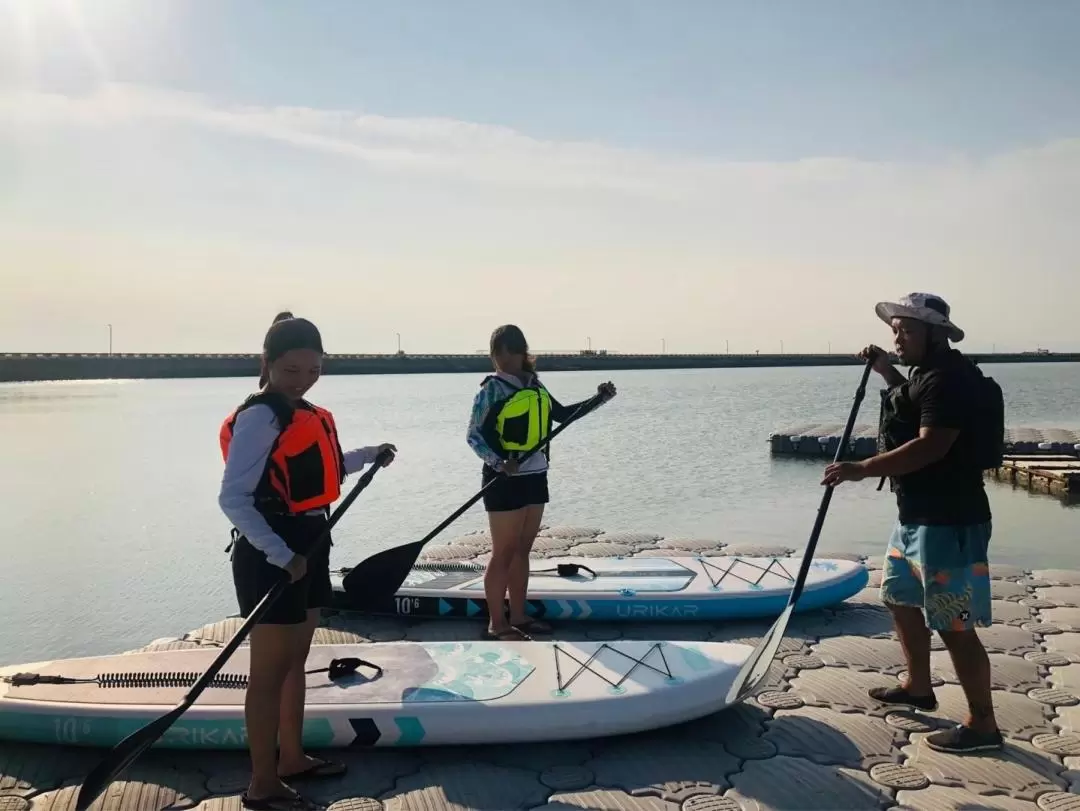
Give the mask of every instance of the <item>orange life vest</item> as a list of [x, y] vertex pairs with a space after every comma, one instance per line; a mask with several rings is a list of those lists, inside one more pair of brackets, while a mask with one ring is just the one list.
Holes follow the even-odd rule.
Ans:
[[327, 410], [303, 401], [293, 404], [281, 395], [264, 392], [250, 396], [221, 425], [219, 440], [223, 458], [227, 461], [236, 418], [241, 411], [257, 404], [265, 404], [273, 410], [282, 429], [271, 449], [265, 471], [255, 494], [257, 507], [261, 510], [294, 514], [327, 507], [339, 498], [345, 476], [343, 455], [332, 414]]

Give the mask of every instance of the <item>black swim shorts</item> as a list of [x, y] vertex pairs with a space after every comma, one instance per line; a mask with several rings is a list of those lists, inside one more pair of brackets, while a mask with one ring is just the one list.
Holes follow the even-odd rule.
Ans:
[[[298, 581], [290, 584], [263, 616], [257, 624], [299, 624], [306, 621], [308, 610], [327, 607], [331, 604], [332, 590], [329, 568], [330, 542], [324, 543], [320, 549], [309, 555], [314, 542], [326, 528], [329, 519], [322, 515], [302, 515], [298, 516], [270, 516], [267, 520], [271, 527], [296, 554], [308, 555], [306, 575]], [[237, 599], [241, 615], [246, 618], [281, 577], [285, 570], [268, 562], [265, 555], [240, 535], [232, 548], [232, 572]]]
[[486, 464], [481, 475], [484, 486], [494, 477], [500, 479], [484, 492], [483, 501], [487, 512], [513, 511], [527, 506], [545, 504], [549, 502], [548, 479], [547, 472], [522, 474], [508, 477], [497, 473]]

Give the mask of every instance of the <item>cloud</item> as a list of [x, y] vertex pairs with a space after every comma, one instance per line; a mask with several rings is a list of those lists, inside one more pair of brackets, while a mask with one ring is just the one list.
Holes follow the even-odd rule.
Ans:
[[[15, 155], [15, 192], [0, 196], [5, 267], [35, 267], [34, 279], [3, 303], [10, 321], [22, 312], [53, 311], [58, 288], [68, 293], [62, 322], [117, 305], [110, 281], [124, 277], [128, 308], [153, 314], [162, 294], [186, 317], [203, 317], [201, 287], [184, 304], [171, 280], [176, 274], [230, 268], [215, 285], [271, 291], [258, 307], [275, 311], [295, 296], [294, 268], [320, 266], [346, 294], [325, 305], [353, 329], [355, 295], [380, 297], [381, 331], [407, 329], [436, 345], [464, 311], [486, 318], [492, 275], [517, 273], [540, 282], [533, 292], [545, 321], [627, 347], [665, 335], [670, 345], [713, 346], [720, 335], [765, 348], [780, 334], [790, 347], [844, 340], [845, 322], [865, 326], [868, 301], [914, 289], [935, 289], [963, 304], [965, 328], [998, 341], [1071, 340], [1072, 308], [1080, 289], [1075, 263], [1080, 247], [1080, 138], [1033, 145], [978, 159], [960, 154], [945, 160], [900, 163], [818, 155], [787, 162], [738, 161], [581, 141], [542, 140], [510, 128], [444, 118], [382, 116], [370, 111], [242, 105], [204, 95], [129, 84], [104, 84], [88, 95], [0, 92], [0, 144]], [[248, 146], [260, 141], [333, 158], [329, 161], [283, 161]], [[233, 298], [222, 294], [218, 318], [227, 322]], [[361, 167], [364, 172], [337, 172], [337, 162]], [[145, 340], [160, 340], [148, 316]], [[170, 138], [172, 130], [204, 136]], [[171, 336], [162, 348], [184, 347]], [[218, 148], [234, 139], [243, 149]]]
[[114, 83], [100, 86], [94, 93], [80, 97], [43, 93], [10, 93], [0, 97], [0, 118], [15, 126], [72, 125], [100, 128], [150, 120], [172, 121], [230, 135], [264, 139], [337, 155], [379, 168], [456, 176], [503, 184], [610, 188], [628, 191], [646, 191], [649, 186], [638, 181], [630, 167], [647, 159], [643, 156], [588, 144], [546, 142], [527, 137], [508, 128], [437, 118], [393, 118], [352, 111], [277, 106], [267, 107], [223, 104], [203, 95]]
[[24, 92], [0, 95], [0, 119], [16, 127], [68, 125], [100, 128], [152, 120], [167, 121], [233, 136], [268, 140], [361, 162], [376, 170], [448, 177], [526, 188], [592, 190], [678, 202], [737, 202], [741, 205], [784, 197], [810, 202], [831, 197], [830, 203], [855, 212], [869, 201], [880, 207], [883, 188], [888, 190], [887, 206], [901, 209], [915, 205], [948, 212], [961, 197], [967, 203], [993, 204], [995, 190], [1021, 191], [1037, 183], [1047, 190], [1075, 194], [1080, 181], [1080, 138], [1013, 152], [976, 162], [961, 157], [947, 163], [901, 164], [816, 156], [792, 162], [736, 162], [623, 148], [601, 143], [540, 140], [509, 128], [442, 118], [393, 118], [361, 111], [229, 104], [204, 95], [129, 84], [110, 83], [83, 97]]
[[[31, 137], [35, 131], [133, 129], [152, 121], [232, 138], [257, 139], [337, 157], [386, 176], [457, 181], [455, 212], [447, 212], [444, 197], [425, 198], [421, 184], [403, 185], [393, 201], [384, 196], [380, 209], [398, 207], [399, 219], [423, 230], [422, 221], [448, 231], [455, 215], [465, 231], [483, 221], [493, 241], [505, 235], [508, 244], [563, 245], [577, 256], [651, 256], [663, 264], [678, 257], [707, 271], [720, 255], [739, 263], [760, 260], [795, 268], [827, 264], [858, 274], [863, 267], [884, 270], [1023, 267], [1053, 275], [1070, 265], [1080, 247], [1080, 138], [1017, 149], [977, 160], [960, 154], [948, 160], [901, 163], [819, 155], [786, 162], [744, 161], [625, 148], [597, 142], [541, 140], [509, 128], [444, 118], [383, 116], [367, 111], [234, 104], [204, 95], [129, 84], [109, 83], [84, 96], [24, 92], [0, 96], [0, 137]], [[139, 179], [171, 170], [154, 155], [129, 173]], [[311, 183], [323, 192], [335, 179], [313, 174]], [[275, 167], [257, 163], [249, 171], [271, 175]], [[326, 209], [351, 218], [345, 203]]]

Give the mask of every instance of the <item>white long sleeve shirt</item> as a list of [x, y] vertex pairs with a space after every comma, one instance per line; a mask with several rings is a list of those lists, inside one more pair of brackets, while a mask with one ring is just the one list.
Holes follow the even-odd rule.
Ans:
[[[275, 533], [255, 506], [254, 497], [255, 490], [265, 470], [271, 447], [281, 432], [272, 408], [264, 404], [256, 404], [240, 412], [233, 427], [233, 434], [221, 483], [218, 500], [219, 506], [233, 525], [253, 546], [264, 553], [271, 564], [284, 568], [295, 555], [282, 538]], [[344, 452], [345, 474], [358, 472], [375, 461], [379, 449], [377, 445]]]

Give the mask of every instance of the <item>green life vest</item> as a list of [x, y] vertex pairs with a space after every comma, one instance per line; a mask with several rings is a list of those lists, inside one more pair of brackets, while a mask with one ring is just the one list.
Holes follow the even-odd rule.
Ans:
[[536, 448], [548, 437], [551, 427], [551, 397], [542, 385], [537, 384], [517, 391], [494, 406], [488, 419], [485, 433], [496, 451], [508, 458], [515, 454], [526, 453]]

